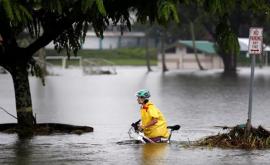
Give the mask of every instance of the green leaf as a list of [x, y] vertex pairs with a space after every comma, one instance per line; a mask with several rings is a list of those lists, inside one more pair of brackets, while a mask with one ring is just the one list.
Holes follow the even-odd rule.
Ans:
[[219, 50], [224, 52], [228, 54], [239, 54], [240, 50], [240, 48], [237, 35], [233, 32], [231, 28], [226, 21], [226, 18], [224, 18], [223, 22], [219, 23], [216, 30], [217, 36], [217, 41], [219, 48]]
[[96, 4], [98, 8], [98, 9], [102, 16], [105, 16], [106, 15], [106, 11], [103, 3], [103, 0], [96, 0]]
[[166, 22], [168, 22], [172, 15], [174, 22], [175, 20], [178, 24], [179, 20], [178, 13], [176, 8], [176, 4], [171, 0], [159, 0], [158, 5], [158, 15], [159, 19], [164, 20]]
[[58, 9], [56, 9], [59, 14], [63, 13], [62, 12], [62, 5], [60, 1], [58, 0], [55, 1], [57, 8]]
[[26, 19], [31, 20], [33, 19], [31, 14], [29, 12], [24, 6], [20, 5], [18, 6], [20, 7], [18, 7], [20, 11], [21, 15], [23, 15]]
[[5, 9], [5, 12], [7, 16], [10, 20], [13, 20], [14, 18], [14, 16], [11, 5], [9, 0], [2, 0], [2, 4], [4, 9]]
[[22, 20], [21, 13], [19, 8], [20, 7], [16, 8], [18, 6], [13, 6], [14, 19], [19, 22], [23, 21]]
[[87, 10], [91, 8], [95, 0], [82, 0], [81, 7], [81, 8], [84, 14], [85, 13], [86, 13]]
[[173, 11], [172, 9], [172, 14], [174, 19], [176, 23], [177, 23], [181, 22], [179, 20], [179, 16], [176, 8], [175, 5]]
[[45, 0], [47, 1], [42, 1], [43, 4], [41, 5], [46, 8], [50, 11], [55, 13], [62, 14], [63, 9], [62, 8], [61, 0]]

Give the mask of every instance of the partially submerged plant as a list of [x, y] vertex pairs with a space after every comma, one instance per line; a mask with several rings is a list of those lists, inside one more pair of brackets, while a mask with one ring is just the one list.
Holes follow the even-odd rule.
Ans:
[[203, 146], [214, 147], [227, 148], [248, 149], [261, 149], [270, 148], [270, 132], [262, 127], [263, 126], [258, 126], [258, 128], [251, 128], [250, 132], [247, 132], [245, 128], [247, 128], [241, 125], [237, 125], [237, 126], [230, 128], [229, 127], [230, 131], [229, 132], [207, 137], [194, 143], [195, 146]]

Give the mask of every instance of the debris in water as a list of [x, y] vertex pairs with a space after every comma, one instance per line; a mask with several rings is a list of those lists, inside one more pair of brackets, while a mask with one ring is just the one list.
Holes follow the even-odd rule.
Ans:
[[207, 137], [194, 143], [195, 146], [203, 146], [214, 147], [227, 148], [248, 149], [261, 149], [270, 148], [270, 132], [261, 126], [257, 126], [259, 127], [257, 128], [252, 127], [250, 133], [247, 133], [246, 128], [241, 125], [236, 125], [238, 126], [225, 128], [230, 130], [229, 132]]

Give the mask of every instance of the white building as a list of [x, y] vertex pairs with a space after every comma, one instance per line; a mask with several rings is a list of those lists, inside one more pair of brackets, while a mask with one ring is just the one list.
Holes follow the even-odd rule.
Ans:
[[[93, 32], [87, 32], [84, 44], [82, 45], [82, 49], [113, 49], [117, 48], [134, 47], [144, 47], [145, 43], [145, 33], [143, 32], [124, 32], [122, 36], [120, 32], [105, 32], [103, 33], [104, 37], [103, 39], [97, 37], [95, 33]], [[45, 47], [48, 49], [53, 49], [54, 47], [53, 43], [51, 42], [50, 44]]]
[[[199, 68], [197, 63], [193, 49], [192, 41], [190, 40], [181, 40], [168, 47], [165, 52], [165, 62], [168, 69], [197, 69]], [[223, 68], [223, 63], [221, 57], [217, 55], [217, 54], [214, 47], [214, 43], [207, 41], [196, 41], [195, 43], [198, 57], [201, 64], [205, 69], [212, 69]], [[161, 65], [161, 54], [159, 54], [158, 57], [159, 65]]]

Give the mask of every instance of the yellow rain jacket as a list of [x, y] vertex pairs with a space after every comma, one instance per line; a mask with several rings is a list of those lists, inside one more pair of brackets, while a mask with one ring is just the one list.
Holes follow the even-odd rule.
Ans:
[[148, 101], [145, 105], [141, 107], [141, 117], [142, 125], [143, 127], [149, 123], [152, 119], [152, 118], [156, 118], [157, 119], [157, 123], [154, 125], [150, 127], [144, 129], [144, 134], [149, 138], [162, 137], [167, 138], [169, 137], [169, 133], [167, 127], [167, 123], [163, 115], [159, 109], [155, 106], [154, 106], [152, 102]]

